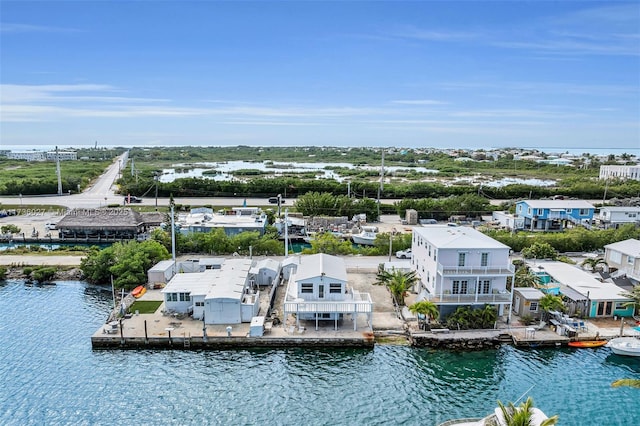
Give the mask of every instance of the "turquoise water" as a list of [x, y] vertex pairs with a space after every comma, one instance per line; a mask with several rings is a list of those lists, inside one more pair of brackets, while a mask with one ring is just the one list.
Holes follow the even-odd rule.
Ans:
[[54, 286], [28, 286], [18, 280], [0, 283], [0, 425], [120, 425], [139, 424], [172, 425], [195, 424], [246, 425], [262, 424], [279, 425], [432, 425], [451, 418], [481, 416], [493, 410], [496, 400], [515, 400], [534, 384], [530, 394], [546, 413], [561, 415], [561, 425], [640, 425], [640, 389], [610, 388], [611, 381], [622, 378], [640, 378], [640, 361], [613, 355], [608, 348], [581, 350], [521, 350], [506, 346], [498, 350], [462, 353], [380, 345], [371, 350], [270, 350], [202, 351], [91, 350], [90, 336], [105, 320], [110, 304], [110, 291], [75, 281], [60, 282]]

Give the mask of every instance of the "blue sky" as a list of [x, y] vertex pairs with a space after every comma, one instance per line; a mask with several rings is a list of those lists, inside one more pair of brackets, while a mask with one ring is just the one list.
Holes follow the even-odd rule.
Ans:
[[180, 1], [69, 1], [0, 1], [0, 143], [5, 146], [59, 145], [63, 146], [104, 145], [224, 145], [454, 147], [458, 148], [521, 147], [601, 148], [640, 149], [640, 1], [461, 1], [268, 1], [254, 2]]

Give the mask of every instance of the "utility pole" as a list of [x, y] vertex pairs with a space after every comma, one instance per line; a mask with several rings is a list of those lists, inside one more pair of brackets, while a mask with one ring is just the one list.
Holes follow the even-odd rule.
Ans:
[[61, 177], [60, 160], [58, 152], [58, 148], [57, 145], [55, 149], [56, 161], [56, 171], [58, 183], [58, 195], [62, 195], [62, 186]]
[[174, 211], [174, 202], [172, 198], [170, 206], [171, 222], [171, 241], [172, 249], [173, 271], [173, 275], [177, 274], [176, 273], [176, 263], [175, 240], [175, 234]]
[[285, 257], [288, 257], [288, 209], [285, 209], [284, 228], [285, 252]]

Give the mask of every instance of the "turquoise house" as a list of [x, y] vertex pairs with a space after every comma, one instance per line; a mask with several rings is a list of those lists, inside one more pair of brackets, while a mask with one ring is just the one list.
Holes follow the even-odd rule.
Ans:
[[539, 279], [543, 292], [562, 296], [569, 315], [578, 315], [590, 318], [629, 317], [633, 316], [633, 306], [624, 307], [631, 299], [624, 296], [625, 290], [610, 282], [600, 280], [591, 274], [575, 266], [560, 262], [548, 262], [538, 262], [534, 265], [529, 265]]

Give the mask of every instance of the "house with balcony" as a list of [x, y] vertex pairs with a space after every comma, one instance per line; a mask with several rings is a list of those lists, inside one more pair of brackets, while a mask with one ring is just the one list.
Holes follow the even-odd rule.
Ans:
[[357, 331], [357, 316], [362, 315], [366, 316], [368, 327], [372, 328], [372, 320], [373, 304], [369, 293], [361, 293], [349, 287], [345, 262], [341, 258], [321, 253], [312, 255], [290, 257], [283, 267], [285, 276], [288, 280], [283, 309], [285, 321], [290, 314], [295, 314], [296, 326], [300, 328], [300, 321], [313, 321], [317, 331], [320, 321], [333, 321], [335, 330], [337, 330], [339, 322], [350, 316], [353, 323], [353, 329]]
[[233, 236], [245, 232], [257, 232], [261, 235], [264, 235], [268, 222], [266, 214], [256, 207], [235, 207], [222, 213], [218, 212], [214, 213], [212, 209], [204, 207], [191, 209], [190, 213], [178, 215], [177, 225], [181, 233], [185, 234], [197, 232], [208, 233], [213, 229], [218, 228], [222, 228], [227, 236]]
[[615, 229], [627, 224], [633, 224], [636, 226], [640, 226], [640, 207], [608, 207], [610, 206], [600, 208], [597, 219], [600, 226], [606, 229], [614, 228]]
[[634, 239], [627, 239], [627, 240], [605, 245], [605, 260], [610, 270], [618, 269], [610, 275], [614, 276], [620, 276], [624, 275], [636, 285], [640, 284], [640, 240]]
[[426, 300], [432, 301], [439, 307], [440, 315], [445, 316], [451, 313], [461, 306], [481, 307], [486, 304], [495, 305], [500, 316], [511, 314], [512, 293], [506, 289], [507, 279], [514, 276], [514, 267], [509, 259], [510, 248], [503, 244], [470, 227], [454, 227], [433, 225], [414, 228], [412, 242], [413, 257], [411, 263], [419, 278], [417, 301]]
[[569, 224], [590, 227], [593, 219], [595, 209], [593, 205], [583, 200], [523, 200], [516, 203], [515, 217], [523, 219], [522, 224], [524, 230], [537, 231], [563, 231]]

